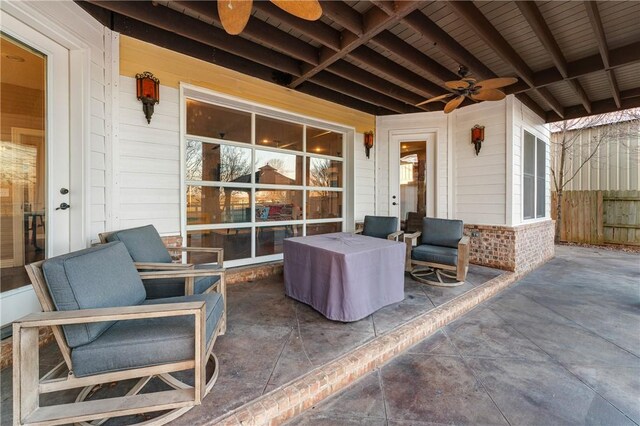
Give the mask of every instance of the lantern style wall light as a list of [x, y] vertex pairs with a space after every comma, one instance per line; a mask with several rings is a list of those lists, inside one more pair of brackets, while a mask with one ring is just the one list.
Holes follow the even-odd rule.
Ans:
[[136, 75], [137, 99], [143, 103], [143, 111], [149, 124], [154, 111], [154, 105], [159, 103], [159, 80], [151, 73], [147, 71]]
[[370, 154], [370, 149], [373, 147], [374, 143], [374, 135], [373, 131], [368, 131], [364, 133], [364, 142], [365, 150], [367, 158], [369, 158]]
[[471, 130], [471, 135], [472, 143], [473, 143], [475, 147], [475, 151], [476, 155], [478, 155], [480, 151], [482, 142], [484, 141], [484, 126], [475, 125]]

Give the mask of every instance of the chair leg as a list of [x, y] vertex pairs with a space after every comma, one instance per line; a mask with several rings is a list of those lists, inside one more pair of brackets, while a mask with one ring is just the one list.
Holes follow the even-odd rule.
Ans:
[[24, 328], [17, 324], [13, 324], [13, 424], [18, 425], [22, 424], [25, 418], [39, 408], [39, 364], [38, 327], [32, 327]]
[[442, 287], [456, 287], [464, 284], [464, 281], [457, 280], [456, 275], [453, 271], [449, 271], [429, 266], [427, 267], [416, 267], [412, 268], [410, 275], [417, 281], [425, 284]]

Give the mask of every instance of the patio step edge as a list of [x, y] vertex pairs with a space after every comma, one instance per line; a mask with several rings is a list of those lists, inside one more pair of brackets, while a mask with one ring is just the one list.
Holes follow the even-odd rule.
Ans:
[[409, 348], [503, 290], [526, 275], [530, 270], [519, 272], [506, 272], [405, 323], [386, 333], [369, 341], [336, 359], [314, 369], [308, 373], [261, 396], [205, 424], [218, 426], [279, 425], [317, 404], [330, 396], [339, 392], [366, 374], [380, 367]]

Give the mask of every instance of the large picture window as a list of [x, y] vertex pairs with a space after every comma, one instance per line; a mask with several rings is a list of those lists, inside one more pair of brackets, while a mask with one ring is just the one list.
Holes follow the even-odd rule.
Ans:
[[188, 246], [223, 247], [225, 260], [231, 266], [281, 258], [283, 240], [288, 237], [342, 231], [344, 224], [344, 175], [343, 158], [345, 133], [309, 124], [304, 119], [273, 117], [266, 113], [242, 110], [195, 99], [186, 98], [186, 133], [184, 137], [184, 164], [186, 199], [185, 211]]
[[524, 135], [523, 158], [523, 219], [545, 218], [546, 206], [546, 143], [525, 130]]

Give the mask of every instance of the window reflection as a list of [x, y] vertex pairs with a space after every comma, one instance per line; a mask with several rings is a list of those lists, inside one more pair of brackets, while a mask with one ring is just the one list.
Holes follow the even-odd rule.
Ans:
[[277, 191], [271, 190], [264, 190], [256, 189], [256, 197], [255, 218], [257, 222], [272, 221], [285, 221], [302, 219], [302, 204], [303, 192], [298, 190]]
[[[226, 261], [247, 258], [251, 257], [251, 228], [226, 228], [224, 229], [198, 231], [187, 231], [187, 246], [194, 247], [215, 247], [224, 249], [224, 260]], [[194, 255], [193, 261], [197, 260]]]
[[195, 140], [188, 140], [186, 150], [186, 180], [195, 180], [250, 183], [251, 170], [251, 149], [234, 146], [209, 143], [205, 143]]
[[187, 186], [187, 225], [204, 224], [236, 223], [247, 222], [251, 222], [250, 211], [250, 198], [251, 188], [244, 189], [224, 187], [192, 186]]
[[343, 146], [343, 134], [322, 129], [307, 127], [306, 132], [306, 148], [307, 152], [339, 157], [343, 156], [342, 150]]
[[302, 151], [303, 129], [302, 125], [287, 122], [267, 117], [256, 115], [256, 144], [261, 145], [290, 150]]
[[339, 218], [342, 214], [342, 192], [332, 191], [307, 191], [307, 219]]
[[331, 233], [342, 232], [342, 222], [333, 222], [331, 223], [309, 224], [306, 227], [306, 236]]
[[188, 134], [249, 143], [251, 142], [251, 114], [246, 112], [231, 109], [203, 102], [187, 99], [187, 116], [186, 121]]
[[256, 162], [256, 184], [302, 185], [302, 161], [303, 157], [291, 154], [280, 153], [260, 150], [256, 150], [255, 154]]
[[286, 225], [280, 226], [256, 227], [256, 256], [262, 256], [282, 253], [283, 239], [302, 235], [302, 225]]
[[326, 159], [309, 157], [311, 158], [307, 158], [307, 186], [328, 187], [333, 187], [337, 188], [342, 187], [342, 161], [337, 161]]

